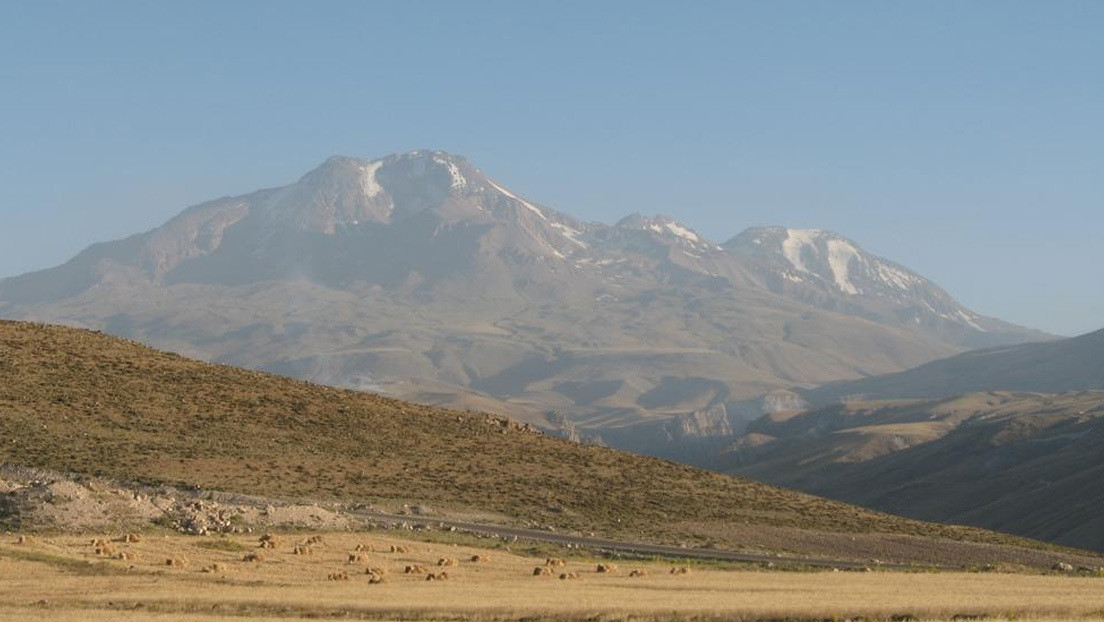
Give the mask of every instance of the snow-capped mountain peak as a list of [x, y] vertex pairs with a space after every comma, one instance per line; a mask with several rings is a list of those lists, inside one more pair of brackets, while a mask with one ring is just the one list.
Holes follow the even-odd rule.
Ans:
[[843, 300], [859, 298], [895, 305], [915, 323], [946, 322], [984, 332], [980, 316], [965, 308], [932, 282], [904, 267], [863, 250], [858, 244], [849, 239], [827, 230], [777, 227], [760, 227], [746, 230], [725, 244], [725, 250], [758, 262], [760, 275], [775, 289], [802, 288], [811, 291], [820, 291]]
[[651, 217], [647, 217], [635, 212], [616, 223], [615, 228], [645, 231], [659, 238], [672, 241], [698, 249], [714, 249], [718, 247], [689, 227], [676, 221], [670, 217], [662, 214]]

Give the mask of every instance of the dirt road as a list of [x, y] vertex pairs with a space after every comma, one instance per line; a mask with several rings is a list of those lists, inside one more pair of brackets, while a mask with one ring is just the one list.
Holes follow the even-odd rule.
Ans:
[[632, 555], [722, 561], [726, 562], [808, 566], [852, 570], [860, 570], [870, 567], [895, 570], [905, 570], [917, 568], [931, 568], [949, 570], [962, 568], [955, 566], [928, 564], [920, 565], [889, 563], [882, 562], [878, 563], [821, 558], [749, 553], [703, 548], [694, 548], [613, 540], [557, 533], [547, 531], [468, 522], [443, 518], [389, 514], [362, 510], [349, 512], [355, 516], [371, 521], [395, 524], [410, 523], [430, 523], [467, 532], [497, 537], [507, 537], [603, 551], [607, 552]]

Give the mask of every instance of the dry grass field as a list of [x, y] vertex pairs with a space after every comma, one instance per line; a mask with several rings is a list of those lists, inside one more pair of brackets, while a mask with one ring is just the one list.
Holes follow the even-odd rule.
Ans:
[[[994, 532], [909, 520], [754, 482], [652, 458], [555, 439], [488, 415], [422, 406], [362, 393], [333, 389], [261, 373], [198, 362], [97, 333], [63, 327], [0, 321], [0, 439], [0, 463], [129, 480], [169, 483], [297, 501], [373, 503], [393, 501], [494, 513], [510, 520], [628, 540], [848, 556], [848, 552], [825, 544], [862, 533], [923, 539], [930, 545], [923, 561], [951, 560], [962, 543], [1000, 547], [972, 561], [982, 563], [1018, 559], [1024, 551], [1046, 549], [1045, 545]], [[826, 535], [822, 539], [758, 537], [764, 526]], [[908, 562], [918, 558], [887, 551], [879, 559]]]
[[[399, 539], [377, 533], [278, 534], [275, 548], [259, 548], [257, 535], [210, 538], [150, 535], [131, 543], [101, 535], [30, 537], [5, 536], [0, 543], [0, 619], [13, 622], [49, 620], [125, 621], [351, 619], [392, 620], [813, 620], [859, 618], [872, 620], [1035, 619], [1099, 619], [1104, 617], [1104, 577], [984, 573], [774, 572], [695, 566], [686, 574], [671, 574], [672, 563], [620, 561], [617, 573], [597, 573], [597, 564], [609, 561], [570, 556], [563, 566], [546, 566], [546, 559], [466, 546]], [[129, 560], [97, 555], [92, 540], [106, 538], [107, 552]], [[382, 583], [370, 584], [368, 568], [383, 569]], [[317, 537], [309, 553], [296, 555], [294, 549]], [[448, 573], [448, 579], [428, 581], [427, 574]], [[547, 567], [552, 574], [534, 577], [534, 569]], [[249, 554], [261, 554], [261, 561], [242, 561]], [[578, 579], [559, 579], [560, 573], [577, 573]], [[406, 566], [422, 566], [415, 573], [404, 574]], [[438, 565], [444, 559], [456, 561], [454, 565]], [[406, 552], [391, 552], [393, 547], [406, 547]]]

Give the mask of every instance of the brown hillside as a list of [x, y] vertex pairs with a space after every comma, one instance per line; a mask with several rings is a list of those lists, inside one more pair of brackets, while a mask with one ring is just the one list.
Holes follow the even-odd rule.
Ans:
[[717, 468], [760, 480], [915, 518], [966, 524], [1104, 552], [1104, 493], [1098, 483], [1104, 473], [1104, 391], [1086, 391], [1062, 394], [993, 392], [968, 394], [948, 399], [857, 402], [838, 404], [787, 417], [765, 417], [753, 424], [752, 431], [718, 459]]
[[737, 478], [631, 454], [554, 439], [484, 415], [419, 406], [368, 394], [334, 389], [250, 371], [198, 362], [93, 332], [52, 326], [0, 321], [0, 462], [123, 478], [144, 478], [288, 498], [357, 501], [396, 499], [493, 511], [517, 518], [615, 537], [677, 541], [708, 533], [720, 545], [767, 546], [755, 540], [756, 526], [850, 533], [884, 533], [1003, 544], [1031, 544], [992, 532], [911, 521]]

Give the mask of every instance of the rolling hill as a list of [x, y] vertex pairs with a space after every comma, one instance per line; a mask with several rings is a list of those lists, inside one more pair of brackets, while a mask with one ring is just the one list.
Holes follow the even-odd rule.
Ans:
[[754, 482], [655, 459], [549, 437], [523, 425], [489, 415], [446, 410], [224, 366], [203, 363], [102, 334], [62, 327], [3, 321], [0, 332], [0, 462], [123, 479], [167, 482], [290, 499], [359, 502], [394, 500], [495, 513], [505, 520], [530, 521], [564, 530], [627, 538], [745, 548], [911, 560], [1022, 560], [1026, 555], [1039, 562], [1038, 544], [991, 532], [908, 520]]
[[[853, 401], [798, 413], [775, 413], [753, 423], [747, 432], [712, 465], [722, 470], [914, 518], [968, 524], [1104, 552], [1104, 492], [1098, 484], [1104, 474], [1104, 390], [1060, 394], [993, 392], [968, 394], [950, 398], [914, 400]], [[982, 358], [994, 357], [994, 353], [981, 353]], [[1086, 342], [1071, 340], [1078, 348]], [[1061, 364], [1057, 357], [1046, 362]], [[1061, 344], [1047, 344], [1048, 350]]]
[[970, 392], [1004, 391], [1055, 393], [1104, 389], [1104, 329], [1073, 338], [1040, 343], [1032, 343], [973, 351], [929, 363], [898, 373], [876, 376], [853, 381], [832, 383], [816, 388], [796, 391], [813, 405], [825, 405], [845, 399], [896, 399], [948, 397]]

